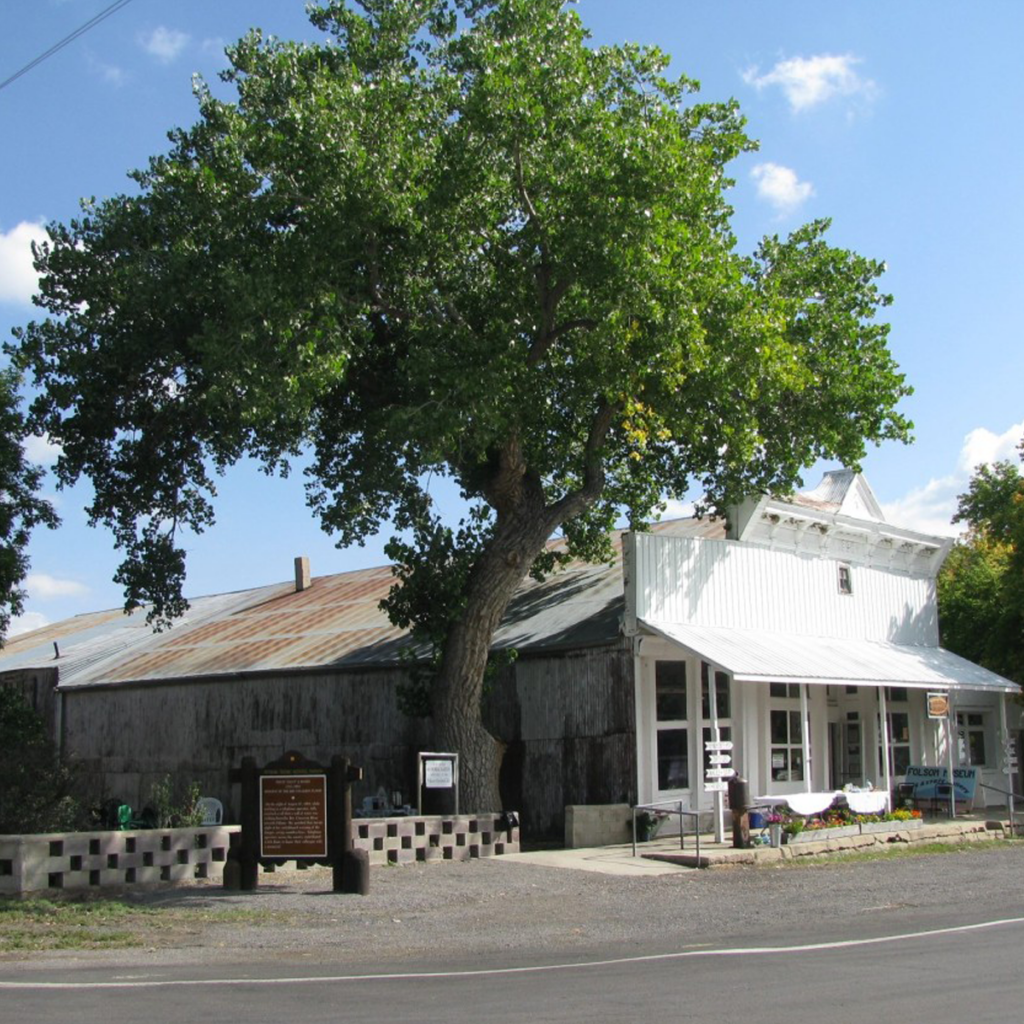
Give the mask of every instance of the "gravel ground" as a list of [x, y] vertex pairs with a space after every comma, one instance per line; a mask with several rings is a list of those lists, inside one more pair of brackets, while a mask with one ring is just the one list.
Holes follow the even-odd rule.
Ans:
[[793, 941], [812, 940], [823, 923], [834, 931], [836, 921], [848, 921], [851, 931], [899, 931], [901, 915], [912, 909], [917, 919], [947, 915], [952, 902], [961, 906], [963, 923], [1024, 914], [1020, 885], [1024, 862], [1024, 846], [965, 847], [952, 853], [909, 856], [891, 860], [802, 863], [795, 866], [726, 868], [653, 877], [622, 877], [497, 859], [372, 869], [369, 896], [332, 894], [328, 869], [288, 870], [263, 877], [257, 893], [228, 892], [210, 883], [132, 894], [131, 901], [154, 907], [258, 911], [258, 920], [241, 923], [201, 923], [160, 934], [155, 945], [144, 949], [31, 955], [32, 968], [63, 964], [258, 963], [285, 956], [310, 962], [397, 969], [402, 963], [428, 964], [471, 954], [481, 963], [512, 964], [540, 954], [582, 957], [677, 949], [690, 945], [767, 941], [783, 928]]

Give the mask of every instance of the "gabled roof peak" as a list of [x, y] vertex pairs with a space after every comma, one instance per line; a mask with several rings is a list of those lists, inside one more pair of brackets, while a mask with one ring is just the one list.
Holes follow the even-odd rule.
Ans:
[[863, 475], [847, 468], [826, 472], [818, 485], [813, 490], [793, 495], [794, 503], [840, 513], [857, 518], [886, 523], [884, 514], [869, 484]]

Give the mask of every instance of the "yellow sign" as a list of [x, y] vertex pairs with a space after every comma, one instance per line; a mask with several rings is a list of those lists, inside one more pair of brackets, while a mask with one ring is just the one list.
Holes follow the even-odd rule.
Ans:
[[928, 718], [937, 719], [947, 718], [949, 713], [949, 698], [947, 693], [928, 693], [927, 698], [927, 704]]

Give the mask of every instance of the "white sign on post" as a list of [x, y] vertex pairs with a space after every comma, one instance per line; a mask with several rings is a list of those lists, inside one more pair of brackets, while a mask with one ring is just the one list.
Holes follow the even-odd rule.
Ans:
[[733, 742], [730, 740], [709, 740], [704, 743], [704, 747], [706, 751], [731, 751], [733, 748]]
[[726, 792], [728, 789], [728, 784], [725, 782], [706, 782], [704, 788], [706, 792]]
[[718, 767], [716, 768], [710, 768], [705, 772], [706, 778], [717, 779], [726, 779], [734, 776], [735, 770], [731, 767]]
[[711, 765], [727, 765], [731, 763], [731, 755], [726, 753], [714, 753], [709, 755], [708, 760]]
[[424, 787], [430, 789], [448, 789], [454, 786], [453, 761], [448, 759], [424, 759]]

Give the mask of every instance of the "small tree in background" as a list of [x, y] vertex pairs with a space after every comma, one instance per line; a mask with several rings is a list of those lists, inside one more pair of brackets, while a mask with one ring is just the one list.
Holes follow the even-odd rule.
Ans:
[[[947, 648], [1017, 682], [1024, 683], [1024, 479], [1012, 461], [1002, 461], [990, 466], [980, 466], [971, 480], [968, 491], [960, 496], [954, 521], [969, 525], [968, 537], [956, 545], [943, 565], [938, 581], [941, 641]], [[1024, 458], [1024, 440], [1019, 447]]]

